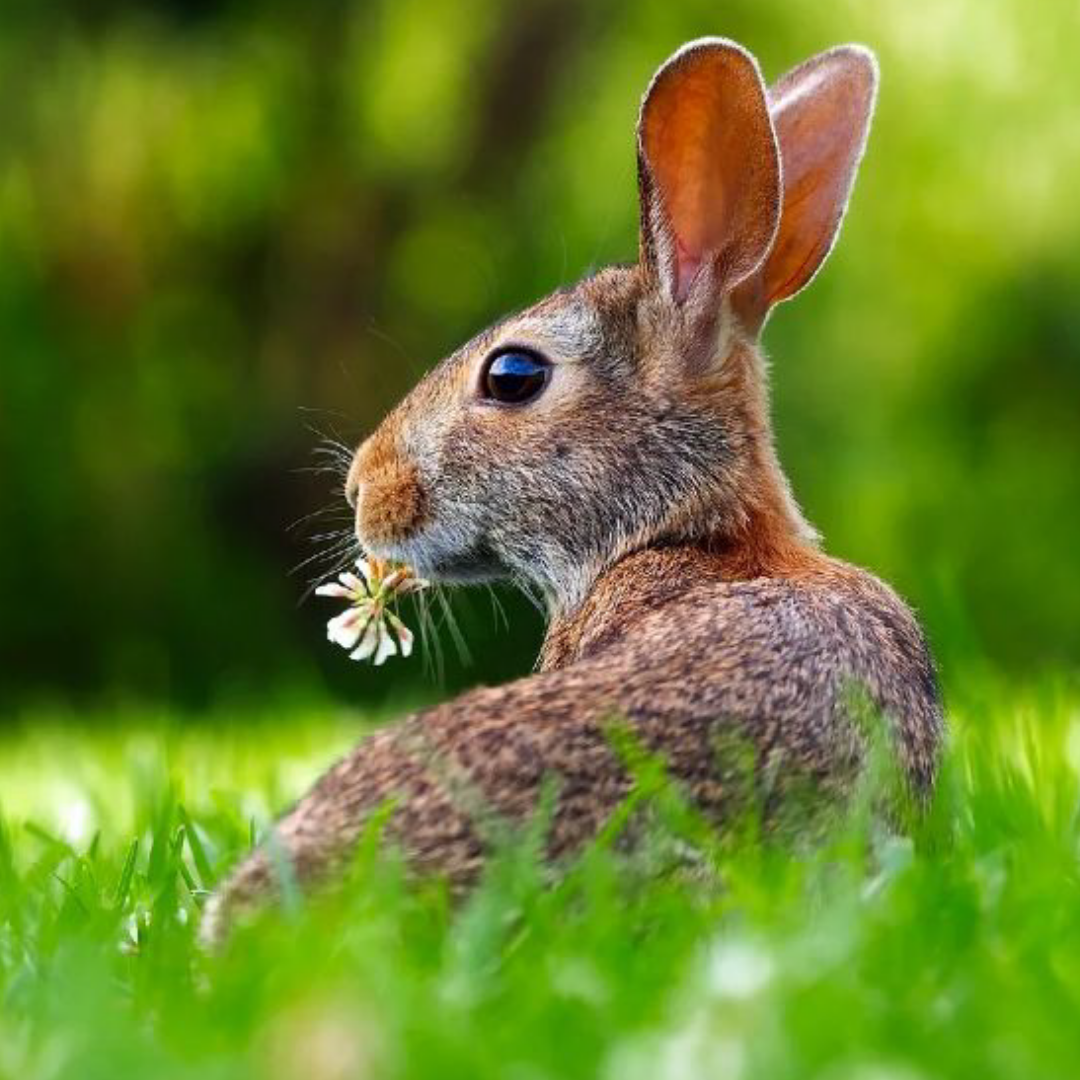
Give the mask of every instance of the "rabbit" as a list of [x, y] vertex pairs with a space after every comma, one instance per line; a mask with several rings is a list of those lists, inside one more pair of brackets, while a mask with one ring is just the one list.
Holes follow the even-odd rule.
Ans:
[[755, 57], [730, 39], [704, 38], [683, 46], [660, 67], [643, 96], [636, 136], [640, 206], [639, 259], [602, 270], [487, 329], [436, 366], [357, 449], [345, 485], [360, 545], [376, 557], [403, 561], [427, 578], [447, 582], [525, 581], [543, 596], [549, 621], [536, 672], [504, 686], [477, 689], [378, 730], [324, 774], [209, 899], [201, 926], [204, 942], [220, 942], [238, 915], [275, 894], [282, 855], [300, 886], [334, 880], [376, 808], [392, 806], [386, 828], [415, 873], [440, 875], [463, 892], [477, 879], [491, 846], [484, 815], [519, 824], [532, 816], [549, 777], [556, 783], [546, 853], [556, 864], [594, 836], [632, 788], [624, 757], [612, 746], [610, 722], [624, 722], [636, 743], [659, 756], [692, 803], [721, 828], [733, 793], [722, 751], [728, 736], [745, 741], [773, 778], [811, 777], [822, 798], [844, 800], [867, 754], [850, 689], [856, 685], [884, 719], [889, 753], [910, 791], [926, 798], [932, 789], [945, 732], [935, 666], [915, 615], [892, 590], [869, 573], [825, 555], [794, 499], [773, 447], [765, 362], [757, 341], [770, 310], [809, 284], [835, 243], [866, 142], [877, 93], [877, 62], [869, 49], [847, 44], [813, 56], [766, 89]]

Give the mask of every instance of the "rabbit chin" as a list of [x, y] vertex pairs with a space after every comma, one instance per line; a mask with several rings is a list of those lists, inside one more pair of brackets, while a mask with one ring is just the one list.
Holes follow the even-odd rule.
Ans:
[[405, 563], [419, 576], [439, 583], [452, 584], [484, 583], [506, 578], [510, 573], [482, 538], [473, 539], [441, 537], [423, 531], [395, 544], [364, 544], [363, 536], [359, 538], [364, 550], [375, 557]]

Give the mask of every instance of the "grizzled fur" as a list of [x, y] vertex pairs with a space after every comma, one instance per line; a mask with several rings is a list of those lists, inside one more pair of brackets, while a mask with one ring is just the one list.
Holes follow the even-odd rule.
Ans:
[[[824, 802], [843, 800], [865, 755], [864, 734], [852, 707], [852, 686], [862, 689], [885, 720], [898, 763], [914, 791], [925, 795], [933, 783], [944, 728], [932, 663], [918, 623], [899, 597], [870, 574], [824, 556], [792, 497], [774, 452], [764, 363], [754, 339], [769, 309], [812, 278], [834, 240], [864, 144], [877, 80], [871, 56], [856, 47], [833, 50], [798, 67], [767, 95], [752, 57], [730, 42], [710, 38], [681, 50], [658, 74], [645, 98], [639, 132], [643, 248], [638, 265], [601, 272], [492, 327], [434, 369], [358, 450], [346, 487], [363, 547], [439, 580], [515, 579], [541, 590], [551, 615], [538, 672], [504, 687], [477, 690], [372, 735], [326, 774], [275, 827], [275, 852], [287, 857], [301, 883], [328, 879], [346, 862], [373, 810], [390, 803], [389, 829], [417, 871], [439, 873], [461, 888], [474, 880], [489, 848], [489, 816], [520, 822], [532, 814], [548, 777], [558, 790], [547, 844], [554, 859], [580, 848], [626, 795], [632, 781], [609, 739], [616, 718], [647, 748], [658, 753], [700, 808], [721, 824], [737, 792], [723, 748], [736, 740], [779, 785], [809, 777]], [[526, 406], [504, 406], [483, 397], [483, 370], [490, 355], [509, 346], [543, 355], [552, 365], [546, 390]], [[263, 848], [248, 858], [210, 901], [203, 937], [217, 941], [236, 914], [274, 891], [275, 859]]]

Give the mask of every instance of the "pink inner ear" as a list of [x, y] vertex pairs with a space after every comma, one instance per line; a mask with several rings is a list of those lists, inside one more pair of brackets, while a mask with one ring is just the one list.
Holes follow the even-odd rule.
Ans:
[[718, 256], [731, 240], [729, 216], [733, 184], [729, 175], [733, 163], [741, 158], [738, 133], [725, 124], [724, 87], [711, 81], [712, 69], [707, 64], [700, 69], [689, 69], [666, 95], [656, 94], [645, 131], [650, 157], [665, 204], [674, 261], [673, 293], [677, 301], [684, 301], [707, 256]]
[[774, 120], [781, 147], [784, 175], [784, 201], [779, 233], [765, 268], [764, 283], [768, 304], [776, 303], [797, 293], [812, 277], [827, 256], [835, 240], [853, 184], [871, 116], [877, 76], [869, 53], [848, 47], [842, 47], [804, 63], [784, 77], [771, 93]]
[[700, 253], [695, 253], [686, 248], [680, 239], [676, 237], [676, 264], [675, 299], [681, 303], [686, 299], [702, 265], [703, 259]]
[[647, 213], [656, 233], [667, 288], [678, 303], [685, 300], [703, 267], [713, 267], [713, 288], [718, 294], [736, 283], [756, 268], [771, 243], [779, 214], [779, 173], [777, 149], [761, 79], [753, 60], [739, 48], [718, 40], [681, 51], [659, 72], [646, 97], [638, 134], [649, 181], [646, 191], [655, 202]]

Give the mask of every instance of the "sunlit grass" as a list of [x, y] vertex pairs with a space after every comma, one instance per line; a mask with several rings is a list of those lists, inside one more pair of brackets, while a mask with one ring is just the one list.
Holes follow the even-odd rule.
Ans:
[[595, 846], [555, 884], [534, 857], [543, 827], [538, 823], [497, 858], [479, 892], [457, 909], [437, 883], [411, 889], [372, 831], [345, 889], [315, 901], [295, 902], [242, 930], [221, 957], [201, 957], [192, 940], [203, 892], [323, 764], [362, 730], [360, 719], [299, 708], [268, 718], [216, 716], [181, 725], [175, 718], [131, 715], [81, 731], [66, 717], [40, 716], [0, 742], [0, 798], [6, 823], [0, 842], [0, 1077], [485, 1077], [600, 1077], [614, 1080], [716, 1077], [1072, 1077], [1080, 1060], [1080, 823], [1080, 690], [1062, 684], [1011, 694], [988, 682], [972, 687], [953, 708], [953, 740], [935, 806], [910, 836], [891, 835], [869, 814], [855, 813], [811, 852], [760, 840], [752, 826], [706, 838], [653, 765], [640, 766], [640, 799], [653, 809], [655, 843], [631, 859], [606, 844]]

